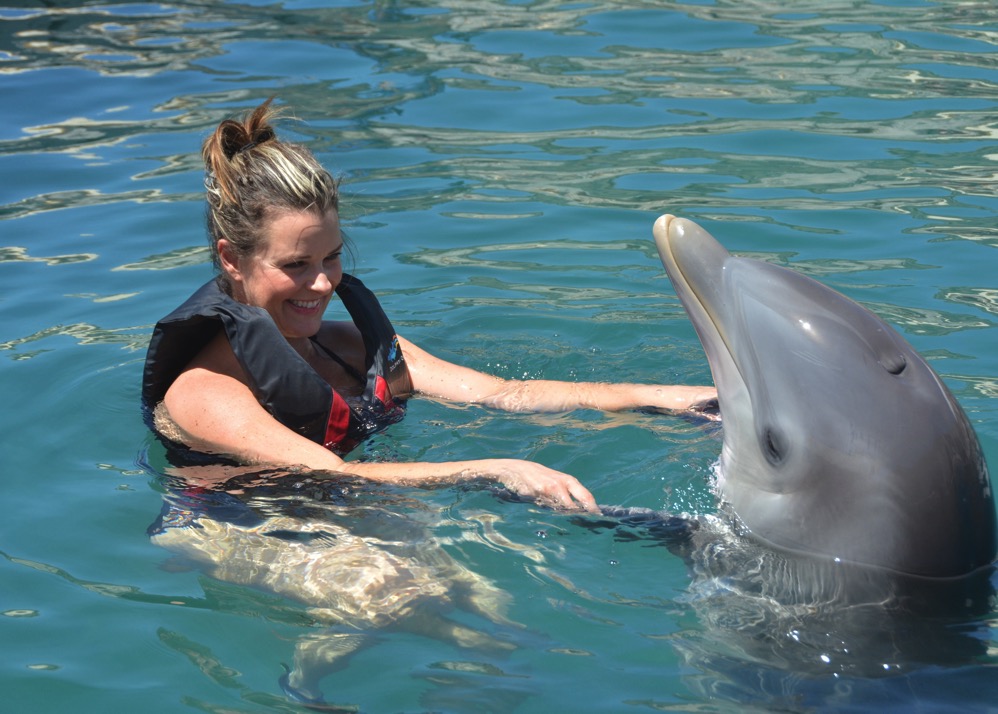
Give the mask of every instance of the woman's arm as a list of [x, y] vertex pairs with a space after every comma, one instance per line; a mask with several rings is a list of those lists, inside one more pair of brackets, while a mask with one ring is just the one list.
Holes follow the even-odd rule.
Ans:
[[444, 485], [478, 480], [500, 483], [519, 495], [553, 507], [596, 510], [593, 495], [573, 477], [532, 462], [513, 459], [492, 459], [435, 463], [423, 462], [395, 463], [346, 462], [322, 446], [294, 432], [278, 422], [259, 404], [247, 386], [236, 376], [209, 364], [197, 364], [186, 369], [168, 389], [162, 408], [172, 427], [170, 436], [199, 451], [227, 455], [243, 463], [305, 468], [313, 472], [329, 471], [352, 474], [372, 480], [412, 486]]
[[675, 385], [650, 385], [627, 383], [566, 382], [545, 380], [507, 380], [447, 362], [432, 355], [400, 337], [399, 341], [406, 359], [415, 390], [429, 396], [475, 404], [512, 412], [553, 412], [589, 409], [608, 411], [648, 408], [676, 412], [706, 409], [717, 397], [716, 388]]

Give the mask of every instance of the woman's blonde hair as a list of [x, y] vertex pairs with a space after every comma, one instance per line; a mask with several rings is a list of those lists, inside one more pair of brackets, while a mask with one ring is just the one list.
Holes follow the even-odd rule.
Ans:
[[322, 167], [308, 148], [302, 145], [279, 140], [271, 124], [280, 114], [280, 110], [272, 105], [272, 97], [240, 119], [225, 119], [203, 143], [202, 154], [206, 169], [207, 227], [212, 260], [227, 291], [231, 287], [219, 260], [218, 241], [224, 237], [239, 256], [251, 255], [261, 246], [266, 222], [287, 211], [313, 211], [320, 215], [339, 207], [338, 182]]

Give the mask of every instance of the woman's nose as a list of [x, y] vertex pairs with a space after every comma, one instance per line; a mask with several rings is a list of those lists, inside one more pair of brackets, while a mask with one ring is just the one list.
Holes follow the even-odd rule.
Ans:
[[333, 277], [323, 270], [318, 270], [313, 280], [311, 288], [315, 291], [324, 294], [331, 292], [335, 286], [333, 283]]

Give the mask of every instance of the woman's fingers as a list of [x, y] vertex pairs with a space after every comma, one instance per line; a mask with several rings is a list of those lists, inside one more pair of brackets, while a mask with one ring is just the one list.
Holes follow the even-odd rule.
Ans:
[[520, 461], [507, 464], [511, 472], [500, 479], [506, 486], [520, 494], [552, 507], [565, 509], [593, 511], [597, 510], [595, 498], [578, 480], [571, 476], [529, 461]]

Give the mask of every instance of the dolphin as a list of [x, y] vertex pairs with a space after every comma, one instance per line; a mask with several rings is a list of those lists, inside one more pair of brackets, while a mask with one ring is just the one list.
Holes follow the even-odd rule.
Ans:
[[823, 284], [786, 268], [733, 255], [697, 223], [667, 214], [658, 218], [652, 229], [662, 263], [704, 347], [716, 386], [723, 423], [723, 444], [717, 470], [717, 491], [747, 536], [763, 546], [805, 562], [827, 565], [821, 577], [840, 590], [852, 579], [866, 580], [879, 574], [913, 583], [915, 589], [991, 573], [998, 548], [994, 497], [982, 449], [966, 415], [938, 375], [899, 334], [870, 311]]

